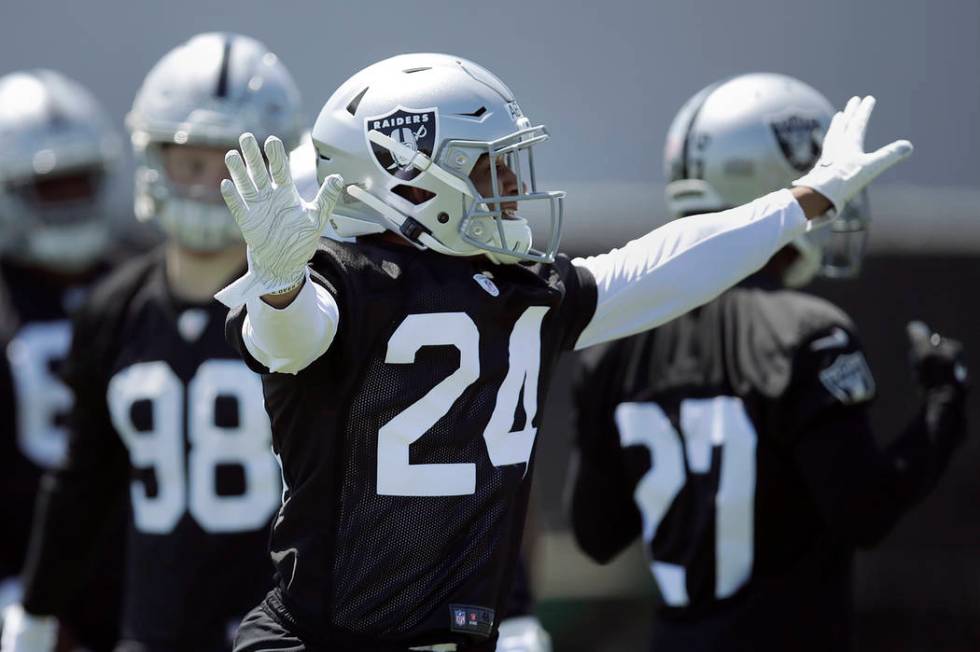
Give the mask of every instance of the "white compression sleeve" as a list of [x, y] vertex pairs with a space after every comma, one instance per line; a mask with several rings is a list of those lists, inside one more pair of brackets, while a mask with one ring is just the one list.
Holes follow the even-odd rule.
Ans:
[[333, 296], [323, 287], [311, 281], [308, 273], [303, 287], [292, 302], [283, 309], [274, 308], [257, 297], [246, 301], [247, 314], [242, 327], [243, 340], [249, 353], [272, 372], [296, 374], [325, 353], [335, 337], [340, 319], [338, 306]]
[[576, 341], [576, 350], [651, 329], [709, 301], [726, 289], [763, 266], [773, 254], [805, 231], [807, 222], [802, 209], [789, 190], [780, 190], [742, 206], [718, 213], [693, 216], [671, 222], [611, 252], [587, 258], [576, 258], [572, 262], [589, 270], [597, 283], [597, 303], [594, 316]]

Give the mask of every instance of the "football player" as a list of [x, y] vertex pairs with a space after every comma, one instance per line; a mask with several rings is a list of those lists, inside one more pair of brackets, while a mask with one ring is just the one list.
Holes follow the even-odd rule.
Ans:
[[67, 463], [45, 483], [25, 574], [25, 600], [4, 632], [3, 651], [50, 651], [54, 621], [76, 588], [75, 580], [95, 546], [93, 532], [115, 495], [130, 493], [131, 518], [127, 536], [124, 608], [120, 649], [146, 651], [225, 650], [230, 644], [229, 629], [272, 585], [272, 568], [264, 551], [270, 521], [281, 500], [280, 471], [270, 450], [271, 432], [258, 381], [223, 339], [225, 310], [212, 294], [245, 268], [245, 246], [218, 192], [225, 151], [243, 130], [283, 134], [291, 146], [300, 138], [302, 123], [299, 95], [291, 76], [274, 54], [256, 40], [235, 34], [210, 33], [196, 36], [164, 56], [145, 79], [127, 119], [136, 158], [136, 213], [139, 218], [157, 220], [168, 238], [163, 247], [124, 266], [96, 288], [79, 313], [64, 375], [77, 400], [69, 425], [70, 439]]
[[[784, 189], [723, 213], [672, 223], [608, 254], [574, 261], [557, 253], [565, 193], [541, 189], [533, 153], [549, 134], [526, 117], [510, 90], [493, 73], [470, 61], [446, 55], [423, 54], [394, 57], [355, 74], [328, 99], [313, 129], [321, 187], [312, 202], [301, 201], [290, 178], [285, 149], [276, 137], [265, 141], [266, 164], [255, 136], [246, 133], [226, 158], [231, 178], [220, 187], [249, 247], [249, 271], [217, 296], [237, 309], [229, 316], [228, 335], [250, 366], [260, 373], [287, 489], [271, 542], [280, 584], [243, 620], [235, 650], [493, 650], [502, 603], [511, 587], [526, 510], [540, 412], [557, 355], [652, 328], [703, 302], [756, 269], [832, 207], [842, 209], [872, 178], [912, 151], [905, 141], [865, 155], [861, 141], [874, 100], [855, 98], [838, 118], [821, 167]], [[340, 235], [357, 236], [354, 243], [319, 240], [328, 221]], [[529, 216], [536, 212], [544, 222], [533, 243]]]
[[[577, 383], [578, 459], [572, 502], [573, 530], [580, 545], [592, 558], [605, 563], [642, 535], [663, 602], [651, 649], [688, 652], [712, 650], [848, 650], [852, 548], [875, 544], [903, 512], [932, 488], [964, 433], [965, 372], [957, 343], [930, 332], [921, 322], [910, 327], [912, 359], [922, 391], [920, 411], [889, 448], [878, 450], [866, 414], [876, 391], [854, 324], [839, 308], [797, 290], [819, 273], [833, 277], [853, 276], [858, 270], [869, 216], [866, 196], [856, 195], [831, 225], [784, 242], [759, 272], [711, 302], [655, 330], [612, 343], [591, 358]], [[691, 98], [670, 127], [666, 146], [667, 202], [679, 225], [705, 219], [685, 216], [721, 211], [783, 186], [814, 166], [817, 174], [839, 143], [839, 119], [824, 96], [796, 79], [776, 74], [749, 74], [712, 85]]]
[[[30, 528], [32, 509], [42, 472], [62, 463], [67, 443], [64, 420], [73, 396], [54, 372], [68, 351], [71, 330], [69, 318], [94, 282], [106, 273], [123, 254], [112, 234], [107, 196], [116, 173], [121, 141], [106, 112], [88, 90], [54, 70], [30, 70], [0, 76], [0, 298], [0, 415], [0, 518], [4, 525], [0, 545], [0, 610], [20, 599], [19, 573], [23, 565]], [[86, 585], [87, 599], [68, 606], [65, 616], [78, 640], [99, 650], [115, 641], [119, 573], [110, 571], [111, 559], [104, 559], [99, 577]], [[122, 520], [121, 509], [116, 510], [115, 527]]]

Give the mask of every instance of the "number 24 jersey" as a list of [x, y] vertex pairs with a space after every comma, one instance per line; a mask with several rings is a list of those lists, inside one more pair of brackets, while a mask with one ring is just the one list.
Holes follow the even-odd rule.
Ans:
[[[536, 433], [553, 364], [561, 350], [570, 349], [595, 311], [596, 289], [591, 274], [562, 257], [552, 266], [494, 265], [483, 258], [451, 257], [369, 239], [353, 244], [323, 241], [313, 261], [313, 279], [334, 294], [340, 309], [339, 331], [326, 353], [296, 375], [264, 373], [263, 382], [276, 445], [283, 463], [288, 495], [273, 530], [272, 555], [278, 567], [282, 597], [291, 617], [323, 639], [336, 630], [392, 641], [410, 641], [433, 631], [489, 636], [512, 583], [526, 509]], [[247, 351], [242, 335], [245, 310], [229, 315], [228, 336], [256, 371], [267, 372]]]

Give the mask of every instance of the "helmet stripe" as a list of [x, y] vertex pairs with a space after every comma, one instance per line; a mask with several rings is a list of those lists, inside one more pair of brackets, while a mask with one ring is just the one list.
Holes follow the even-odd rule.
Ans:
[[228, 81], [230, 61], [230, 54], [233, 38], [234, 36], [228, 35], [225, 40], [223, 46], [222, 61], [215, 91], [216, 98], [226, 98], [228, 94]]

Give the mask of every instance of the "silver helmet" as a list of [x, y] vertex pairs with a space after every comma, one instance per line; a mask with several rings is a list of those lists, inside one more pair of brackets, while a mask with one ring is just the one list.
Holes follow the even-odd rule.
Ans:
[[106, 112], [90, 92], [79, 84], [52, 70], [33, 70], [13, 73], [0, 77], [0, 245], [3, 256], [28, 264], [68, 273], [80, 271], [97, 261], [109, 245], [111, 221], [107, 205], [107, 192], [110, 176], [117, 171], [120, 140]]
[[196, 36], [166, 54], [148, 74], [136, 97], [127, 121], [137, 162], [135, 185], [135, 213], [139, 220], [158, 219], [163, 230], [183, 246], [197, 251], [214, 251], [240, 241], [240, 232], [221, 199], [218, 188], [205, 187], [179, 190], [168, 179], [163, 167], [162, 147], [166, 145], [198, 145], [234, 149], [242, 132], [253, 132], [259, 140], [276, 133], [290, 149], [298, 144], [303, 130], [300, 94], [290, 74], [274, 53], [253, 38], [231, 33], [204, 33]]
[[[819, 158], [824, 134], [835, 111], [823, 95], [797, 79], [780, 74], [755, 73], [738, 76], [706, 87], [690, 99], [675, 117], [668, 133], [665, 148], [666, 202], [673, 217], [721, 210], [743, 204], [770, 192], [786, 187], [810, 169]], [[863, 192], [829, 227], [813, 230], [793, 242], [800, 255], [785, 273], [784, 282], [791, 287], [806, 285], [817, 273], [829, 277], [852, 277], [859, 272], [870, 218], [867, 195]]]
[[[524, 114], [507, 85], [483, 67], [461, 58], [443, 54], [419, 53], [396, 56], [373, 65], [355, 74], [332, 95], [321, 111], [312, 133], [317, 153], [318, 180], [336, 172], [344, 177], [347, 188], [336, 208], [330, 225], [341, 235], [356, 235], [391, 230], [416, 246], [449, 255], [468, 256], [484, 254], [496, 262], [553, 261], [559, 243], [564, 192], [539, 190], [532, 149], [549, 138], [545, 126], [534, 126]], [[493, 165], [489, 166], [493, 188], [489, 196], [481, 196], [468, 176], [484, 154], [493, 162], [502, 157], [516, 177], [516, 188], [505, 188]], [[533, 247], [532, 226], [526, 216], [541, 206], [542, 222], [544, 246]], [[521, 214], [504, 209], [504, 203], [520, 202]], [[415, 194], [412, 200], [411, 187], [426, 191]]]

